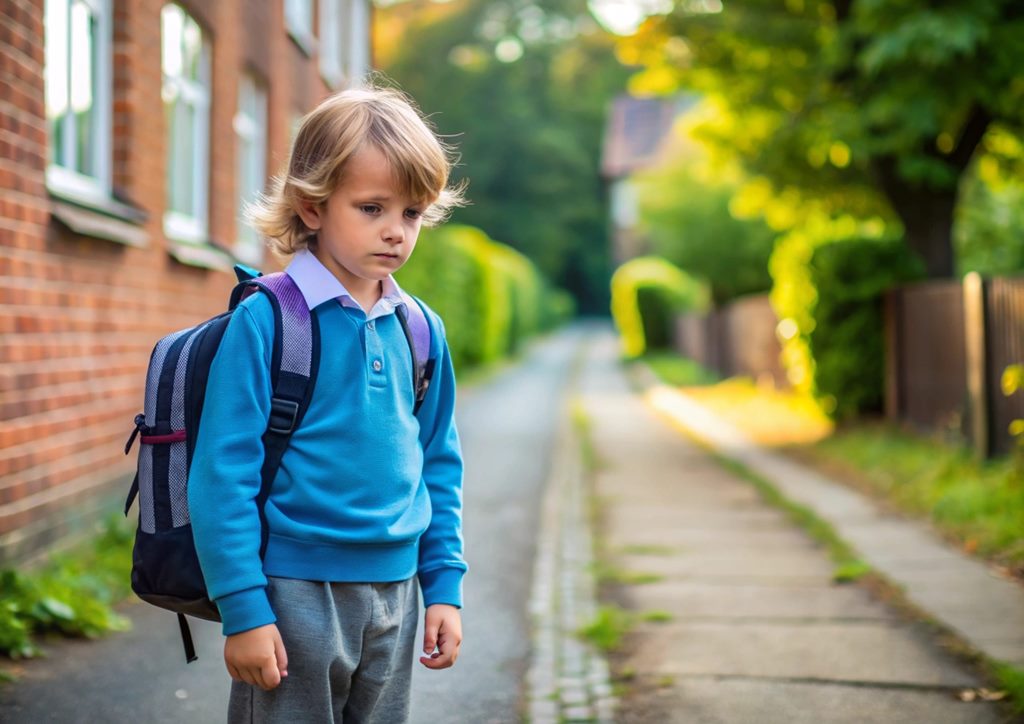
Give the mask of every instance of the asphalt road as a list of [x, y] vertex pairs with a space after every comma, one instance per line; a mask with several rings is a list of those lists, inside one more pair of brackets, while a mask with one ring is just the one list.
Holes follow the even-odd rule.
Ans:
[[[562, 332], [533, 345], [523, 360], [461, 395], [457, 415], [466, 459], [464, 531], [470, 571], [465, 583], [464, 642], [460, 659], [453, 669], [436, 673], [414, 664], [412, 720], [417, 723], [519, 722], [520, 693], [530, 651], [527, 606], [534, 555], [539, 503], [546, 478], [572, 357], [583, 337], [578, 329]], [[158, 724], [221, 722], [225, 720], [229, 679], [222, 662], [219, 624], [193, 622], [199, 661], [185, 665], [175, 615], [137, 602], [122, 607], [133, 622], [133, 630], [96, 641], [60, 641], [48, 645], [48, 658], [26, 662], [16, 684], [0, 686], [0, 721], [15, 724], [61, 723]]]

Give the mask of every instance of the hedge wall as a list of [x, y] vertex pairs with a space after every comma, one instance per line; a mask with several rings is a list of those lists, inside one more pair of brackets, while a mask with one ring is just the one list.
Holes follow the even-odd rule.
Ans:
[[491, 239], [481, 230], [473, 227], [450, 224], [422, 232], [412, 257], [395, 276], [403, 288], [424, 300], [443, 318], [453, 359], [457, 367], [478, 365], [494, 361], [516, 351], [525, 339], [568, 318], [574, 311], [571, 305], [566, 306], [564, 297], [550, 289], [532, 262], [514, 249]]
[[856, 236], [843, 238], [824, 238], [812, 243], [806, 238], [790, 237], [777, 247], [772, 259], [771, 268], [775, 283], [771, 300], [780, 320], [783, 333], [783, 360], [791, 383], [797, 388], [811, 393], [823, 411], [840, 422], [862, 413], [881, 411], [884, 400], [884, 338], [882, 308], [883, 293], [886, 289], [923, 276], [923, 265], [902, 240], [882, 237]]
[[614, 273], [611, 281], [612, 315], [620, 336], [624, 353], [628, 357], [637, 357], [652, 349], [670, 346], [672, 339], [672, 327], [675, 315], [682, 311], [706, 311], [710, 304], [710, 294], [706, 284], [692, 277], [663, 258], [649, 256], [636, 258], [621, 265]]

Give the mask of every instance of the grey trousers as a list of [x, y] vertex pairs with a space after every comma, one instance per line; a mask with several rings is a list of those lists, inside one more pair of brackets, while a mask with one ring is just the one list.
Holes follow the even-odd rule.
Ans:
[[268, 594], [288, 658], [288, 675], [278, 687], [268, 692], [248, 684], [232, 681], [228, 715], [229, 724], [321, 724], [330, 722], [350, 724], [399, 724], [408, 721], [411, 675], [419, 608], [415, 577], [396, 583], [328, 583], [269, 577]]

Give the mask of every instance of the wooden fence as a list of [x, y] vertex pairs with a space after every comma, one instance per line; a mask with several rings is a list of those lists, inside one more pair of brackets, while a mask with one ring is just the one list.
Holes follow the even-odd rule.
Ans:
[[1013, 419], [1024, 418], [1024, 393], [1007, 397], [1001, 391], [1001, 378], [1007, 366], [1024, 363], [1024, 277], [983, 279], [976, 274], [968, 274], [963, 281], [949, 280], [925, 282], [888, 290], [885, 300], [886, 360], [886, 413], [892, 419], [907, 422], [919, 428], [945, 430], [962, 435], [984, 457], [1008, 454], [1016, 444], [1008, 429]]
[[768, 295], [751, 295], [737, 300], [706, 315], [688, 314], [677, 317], [675, 331], [675, 348], [679, 353], [724, 376], [744, 375], [763, 381], [770, 377], [775, 386], [780, 388], [789, 385], [780, 362], [781, 347], [776, 336], [777, 317], [768, 300]]

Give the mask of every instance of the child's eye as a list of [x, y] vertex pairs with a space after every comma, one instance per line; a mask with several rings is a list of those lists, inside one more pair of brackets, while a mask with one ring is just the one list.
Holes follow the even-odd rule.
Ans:
[[380, 210], [379, 206], [375, 204], [364, 204], [360, 205], [359, 209], [365, 213], [372, 214], [378, 213]]
[[407, 209], [406, 214], [407, 218], [412, 219], [417, 219], [422, 215], [422, 211], [417, 209]]

